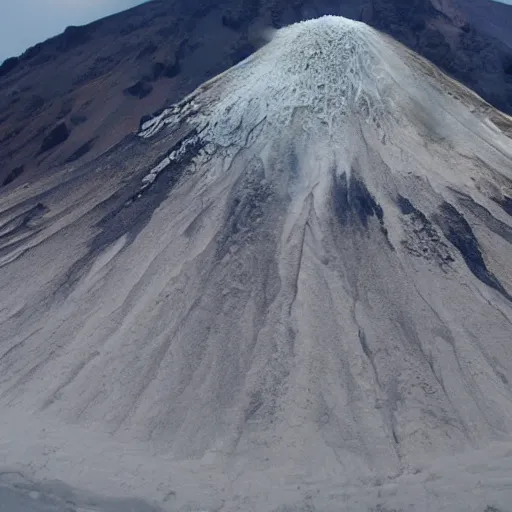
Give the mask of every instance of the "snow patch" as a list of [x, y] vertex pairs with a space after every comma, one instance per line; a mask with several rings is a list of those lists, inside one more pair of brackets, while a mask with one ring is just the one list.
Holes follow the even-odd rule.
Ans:
[[383, 115], [383, 103], [379, 87], [379, 62], [381, 58], [376, 49], [382, 47], [383, 41], [381, 35], [365, 24], [340, 17], [328, 16], [319, 19], [302, 22], [277, 31], [269, 44], [210, 84], [211, 91], [206, 91], [206, 96], [213, 97], [212, 101], [199, 107], [193, 95], [176, 107], [167, 109], [155, 118], [144, 123], [139, 136], [149, 138], [155, 135], [165, 126], [174, 126], [184, 119], [196, 125], [204, 140], [225, 147], [246, 145], [254, 129], [264, 122], [280, 131], [289, 126], [295, 114], [305, 111], [315, 114], [313, 123], [303, 128], [314, 130], [318, 121], [332, 128], [333, 119], [356, 112], [361, 113], [368, 119], [380, 119]]

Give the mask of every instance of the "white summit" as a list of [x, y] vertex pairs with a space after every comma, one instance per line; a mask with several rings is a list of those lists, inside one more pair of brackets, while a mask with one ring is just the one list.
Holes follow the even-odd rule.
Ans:
[[108, 495], [131, 495], [155, 501], [166, 511], [449, 511], [504, 512], [510, 505], [512, 475], [512, 120], [393, 40], [360, 23], [327, 16], [281, 29], [263, 49], [147, 122], [138, 134], [84, 168], [64, 169], [0, 198], [0, 462], [38, 479], [60, 479], [73, 486]]

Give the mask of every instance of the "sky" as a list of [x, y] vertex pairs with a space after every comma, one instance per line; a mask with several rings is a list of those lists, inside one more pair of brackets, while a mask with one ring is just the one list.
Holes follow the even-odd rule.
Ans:
[[68, 25], [82, 25], [111, 14], [130, 8], [143, 2], [143, 0], [0, 0], [0, 63], [8, 57], [17, 56], [29, 47], [48, 38], [63, 32]]

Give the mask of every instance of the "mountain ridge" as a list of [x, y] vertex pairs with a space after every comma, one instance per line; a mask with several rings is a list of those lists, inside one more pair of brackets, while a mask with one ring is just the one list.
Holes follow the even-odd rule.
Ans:
[[[342, 3], [327, 0], [286, 3], [276, 0], [258, 2], [237, 0], [227, 0], [220, 4], [207, 1], [183, 3], [155, 0], [148, 3], [83, 27], [70, 27], [62, 34], [28, 50], [17, 60], [11, 60], [0, 79], [0, 168], [0, 183], [13, 187], [33, 175], [48, 172], [63, 165], [84, 163], [105, 151], [125, 136], [137, 130], [141, 118], [179, 100], [202, 83], [249, 55], [264, 43], [264, 32], [269, 27], [277, 28], [300, 20], [326, 14], [340, 14], [353, 19], [360, 19], [391, 35], [428, 58], [506, 112], [512, 112], [511, 54], [506, 43], [506, 22], [510, 23], [512, 9], [505, 6], [493, 7], [482, 1], [474, 5], [461, 0], [433, 4], [427, 0], [418, 0], [413, 4], [400, 0], [346, 1]], [[490, 35], [489, 26], [500, 26], [499, 35]]]

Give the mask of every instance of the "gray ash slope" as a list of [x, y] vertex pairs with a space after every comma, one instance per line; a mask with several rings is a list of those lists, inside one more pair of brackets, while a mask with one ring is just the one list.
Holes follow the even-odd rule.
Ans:
[[[512, 420], [512, 216], [512, 120], [405, 47], [362, 23], [327, 16], [280, 30], [266, 47], [142, 125], [140, 131], [85, 167], [59, 172], [2, 195], [0, 243], [0, 416], [1, 454], [6, 463], [27, 468], [37, 477], [56, 478], [100, 492], [128, 493], [159, 500], [167, 510], [341, 510], [381, 510], [393, 508], [407, 510], [507, 510], [512, 486], [511, 440]], [[440, 459], [439, 472], [425, 470]]]

